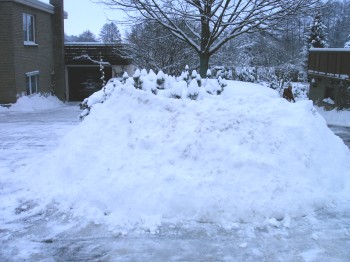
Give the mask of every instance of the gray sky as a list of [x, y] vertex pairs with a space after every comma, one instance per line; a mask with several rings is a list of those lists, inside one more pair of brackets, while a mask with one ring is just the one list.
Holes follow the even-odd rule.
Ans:
[[[64, 8], [68, 15], [68, 19], [65, 19], [65, 33], [68, 35], [79, 35], [84, 31], [89, 30], [98, 36], [99, 32], [103, 25], [111, 20], [117, 20], [122, 19], [123, 14], [121, 11], [113, 10], [109, 10], [103, 5], [94, 3], [89, 0], [64, 0]], [[124, 34], [124, 27], [116, 22], [121, 33]], [[49, 3], [49, 0], [40, 0], [43, 2]]]

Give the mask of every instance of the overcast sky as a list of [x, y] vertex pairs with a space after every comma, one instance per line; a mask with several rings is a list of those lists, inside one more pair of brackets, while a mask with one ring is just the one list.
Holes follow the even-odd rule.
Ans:
[[[84, 31], [89, 30], [98, 36], [100, 30], [105, 23], [110, 22], [108, 19], [112, 20], [116, 20], [120, 19], [123, 14], [119, 11], [113, 10], [109, 10], [103, 5], [94, 3], [90, 0], [64, 0], [64, 8], [68, 15], [68, 19], [65, 19], [65, 33], [68, 35], [79, 35]], [[124, 27], [117, 22], [118, 27], [121, 33], [124, 34]], [[49, 0], [40, 0], [44, 2], [49, 3]]]

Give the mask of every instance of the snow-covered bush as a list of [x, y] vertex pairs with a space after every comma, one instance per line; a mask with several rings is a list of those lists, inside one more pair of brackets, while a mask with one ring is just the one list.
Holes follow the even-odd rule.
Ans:
[[292, 89], [294, 96], [294, 97], [297, 101], [300, 100], [307, 100], [308, 98], [308, 84], [298, 83], [292, 83], [293, 89]]
[[230, 80], [234, 79], [233, 74], [234, 69], [231, 67], [217, 66], [213, 68], [216, 73], [216, 78], [222, 77], [220, 78]]
[[199, 92], [199, 86], [197, 80], [194, 78], [193, 78], [190, 83], [188, 87], [188, 92], [187, 97], [191, 99], [192, 100], [196, 100], [198, 98]]
[[108, 83], [102, 89], [94, 93], [90, 96], [89, 97], [84, 99], [82, 103], [81, 102], [80, 107], [83, 111], [79, 116], [79, 117], [82, 121], [87, 115], [89, 115], [91, 109], [95, 104], [102, 103], [111, 96], [112, 93], [115, 87], [119, 86], [121, 84], [119, 80], [113, 78], [108, 81]]
[[[139, 70], [140, 69], [135, 70], [133, 77], [129, 77], [127, 73], [124, 73], [123, 78], [120, 82], [118, 79], [111, 79], [103, 89], [96, 92], [82, 102], [80, 106], [83, 111], [80, 115], [80, 119], [84, 119], [89, 113], [91, 109], [95, 104], [102, 103], [108, 98], [116, 86], [123, 85], [128, 88], [131, 87], [168, 98], [197, 100], [202, 99], [209, 94], [212, 95], [220, 95], [227, 85], [226, 80], [220, 77], [217, 79], [202, 79], [195, 69], [193, 70], [189, 78], [188, 67], [183, 73], [178, 78], [165, 74], [161, 70], [156, 74], [151, 69], [148, 74], [145, 69]], [[208, 76], [212, 73], [208, 70]]]
[[141, 71], [138, 69], [136, 69], [134, 75], [133, 74], [134, 83], [134, 87], [137, 89], [141, 89], [141, 81], [140, 83]]
[[202, 79], [199, 73], [196, 78], [197, 83], [200, 88], [202, 85]]
[[170, 90], [170, 97], [172, 98], [179, 99], [183, 98], [184, 91], [187, 89], [187, 82], [183, 80], [181, 81], [175, 82]]
[[179, 78], [179, 81], [186, 81], [187, 85], [189, 85], [191, 79], [190, 77], [189, 70], [189, 66], [187, 65], [186, 64], [185, 71], [182, 72]]
[[163, 72], [164, 71], [159, 71], [156, 77], [156, 81], [157, 89], [165, 89], [165, 76]]
[[221, 86], [220, 85], [218, 80], [216, 79], [206, 79], [205, 89], [208, 94], [215, 95], [219, 95], [223, 91], [223, 87]]
[[128, 73], [126, 72], [124, 72], [122, 78], [122, 83], [124, 83], [124, 85], [129, 77]]
[[236, 68], [236, 74], [237, 80], [246, 82], [250, 82], [252, 83], [256, 82], [256, 79], [255, 74], [256, 76], [255, 68], [251, 67], [243, 67], [241, 68]]
[[210, 69], [208, 69], [206, 73], [206, 77], [209, 78], [213, 77], [212, 76], [212, 73]]
[[275, 68], [275, 73], [278, 79], [284, 83], [289, 81], [292, 82], [297, 82], [299, 78], [300, 68], [298, 68], [298, 66], [292, 64], [286, 63], [287, 64], [283, 64]]
[[218, 83], [220, 87], [219, 91], [218, 89], [217, 91], [217, 95], [220, 95], [223, 91], [224, 89], [227, 85], [226, 79], [222, 79], [220, 76], [218, 79]]

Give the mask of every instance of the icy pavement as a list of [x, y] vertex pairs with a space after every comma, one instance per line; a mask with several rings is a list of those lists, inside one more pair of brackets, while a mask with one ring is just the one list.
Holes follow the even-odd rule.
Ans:
[[350, 148], [350, 127], [346, 127], [330, 125], [329, 128], [337, 135], [342, 138], [345, 144]]
[[[218, 225], [186, 221], [181, 224], [164, 225], [154, 232], [143, 232], [131, 229], [110, 230], [102, 225], [87, 224], [80, 219], [73, 218], [68, 214], [57, 213], [54, 205], [43, 213], [21, 219], [21, 209], [15, 210], [18, 214], [12, 221], [5, 223], [0, 222], [0, 261], [294, 261], [299, 262], [326, 261], [350, 261], [350, 204], [348, 209], [331, 206], [307, 216], [282, 221], [268, 220], [263, 225], [245, 224], [235, 224], [228, 228], [223, 228]], [[21, 166], [29, 164], [33, 156], [39, 157], [57, 146], [63, 136], [79, 123], [77, 117], [79, 110], [76, 104], [69, 104], [58, 108], [37, 112], [0, 112], [0, 172], [7, 171], [0, 176], [10, 175]], [[345, 128], [331, 127], [335, 132], [346, 138], [350, 130]], [[0, 184], [0, 194], [11, 190], [8, 185]]]

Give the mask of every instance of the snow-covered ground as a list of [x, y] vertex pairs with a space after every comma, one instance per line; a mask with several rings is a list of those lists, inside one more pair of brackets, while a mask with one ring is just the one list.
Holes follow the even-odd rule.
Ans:
[[214, 96], [198, 101], [170, 99], [135, 90], [129, 87], [116, 87], [110, 98], [102, 104], [96, 104], [81, 125], [77, 123], [78, 106], [57, 104], [45, 110], [34, 109], [26, 112], [10, 109], [0, 110], [1, 159], [0, 196], [0, 261], [30, 260], [35, 261], [49, 259], [61, 261], [69, 260], [104, 261], [301, 261], [349, 261], [350, 255], [349, 163], [350, 157], [349, 148], [327, 128], [326, 123], [309, 101], [300, 101], [294, 104], [278, 97], [274, 91], [252, 84], [230, 82], [222, 96]]
[[350, 127], [350, 110], [337, 111], [336, 109], [329, 111], [327, 111], [320, 107], [316, 107], [317, 110], [319, 114], [321, 114], [325, 119], [328, 125], [342, 126], [349, 127]]

